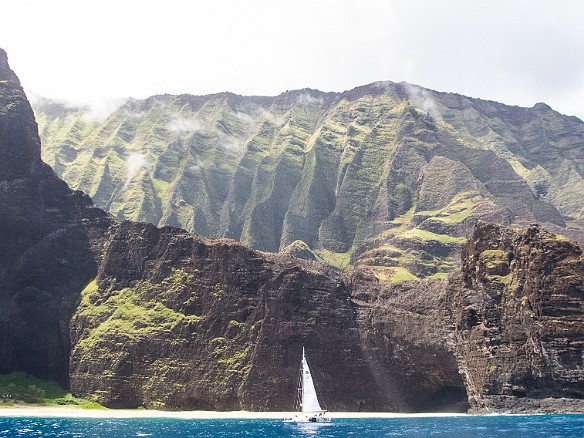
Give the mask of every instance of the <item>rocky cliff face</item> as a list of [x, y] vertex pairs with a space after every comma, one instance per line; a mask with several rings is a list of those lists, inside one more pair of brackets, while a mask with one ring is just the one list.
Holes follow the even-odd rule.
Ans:
[[413, 411], [424, 412], [434, 411], [463, 412], [469, 407], [465, 386], [456, 359], [452, 325], [447, 308], [449, 285], [447, 281], [437, 280], [412, 281], [395, 284], [385, 282], [375, 283], [361, 272], [353, 274], [351, 283], [353, 303], [357, 306], [357, 314], [361, 344], [370, 370], [386, 397], [393, 402], [394, 410], [405, 412]]
[[317, 389], [330, 410], [385, 410], [402, 412], [448, 410], [484, 412], [555, 412], [584, 410], [583, 318], [584, 260], [579, 245], [533, 226], [520, 232], [481, 222], [464, 250], [462, 273], [447, 280], [429, 280], [391, 284], [361, 271], [341, 272], [316, 262], [249, 250], [229, 240], [205, 240], [175, 229], [123, 222], [109, 242], [98, 278], [82, 292], [82, 301], [71, 324], [73, 345], [71, 373], [72, 389], [82, 394], [89, 394], [111, 406], [140, 406], [189, 409], [292, 409], [300, 351], [304, 345], [314, 370]]
[[[32, 113], [14, 73], [8, 68], [5, 52], [0, 52], [0, 206], [0, 372], [23, 371], [69, 385], [75, 394], [89, 397], [112, 407], [145, 407], [173, 409], [223, 409], [290, 410], [294, 401], [301, 350], [305, 346], [321, 401], [330, 409], [410, 411], [465, 410], [469, 405], [476, 410], [584, 411], [582, 390], [583, 370], [582, 296], [584, 287], [582, 252], [579, 246], [535, 227], [519, 232], [493, 225], [479, 225], [463, 252], [462, 273], [447, 281], [438, 279], [393, 284], [368, 270], [341, 271], [323, 263], [252, 250], [229, 239], [206, 239], [176, 228], [114, 220], [81, 193], [70, 190], [39, 157], [40, 146]], [[461, 170], [453, 160], [432, 158], [424, 173], [438, 176], [440, 166]], [[443, 187], [453, 187], [466, 175], [460, 170], [454, 180], [441, 179]], [[310, 254], [310, 249], [296, 241], [287, 250]], [[432, 198], [433, 186], [426, 185], [418, 199]], [[406, 221], [398, 218], [393, 228], [405, 227]], [[477, 169], [490, 164], [477, 158]]]
[[471, 404], [478, 412], [507, 410], [518, 411], [536, 408], [549, 411], [570, 405], [564, 398], [580, 400], [579, 411], [584, 407], [584, 259], [581, 247], [534, 225], [518, 232], [490, 224], [480, 224], [465, 249], [463, 255], [463, 275], [459, 280], [460, 286], [452, 289], [449, 306], [453, 315], [456, 349]]
[[[415, 411], [465, 407], [466, 395], [453, 353], [443, 344], [445, 329], [430, 329], [445, 311], [430, 308], [434, 300], [421, 305], [418, 298], [411, 304], [412, 290], [400, 299], [401, 309], [393, 308], [391, 299], [381, 307], [387, 311], [381, 315], [377, 310], [380, 305], [364, 301], [383, 300], [378, 293], [385, 290], [374, 277], [352, 276], [321, 264], [281, 255], [255, 252], [228, 240], [206, 240], [173, 228], [158, 229], [151, 225], [123, 222], [109, 241], [98, 277], [82, 293], [82, 301], [72, 321], [71, 388], [77, 393], [90, 395], [112, 407], [141, 406], [176, 409], [218, 409], [293, 410], [301, 350], [305, 347], [314, 373], [317, 389], [327, 407], [334, 410]], [[415, 331], [394, 330], [396, 326], [405, 325], [417, 306], [422, 307], [415, 323], [433, 335], [422, 337]], [[399, 294], [397, 289], [386, 294]]]
[[97, 272], [98, 256], [104, 232], [109, 227], [110, 219], [106, 213], [94, 207], [90, 199], [84, 193], [71, 191], [40, 158], [40, 142], [32, 110], [15, 74], [9, 69], [5, 52], [0, 49], [0, 295], [0, 373], [22, 371], [67, 384], [70, 347], [68, 323], [78, 303], [79, 291]]
[[[416, 378], [443, 368], [442, 364], [428, 363], [416, 373], [398, 363], [404, 356], [403, 338], [412, 343], [412, 336], [392, 335], [387, 327], [379, 330], [380, 336], [364, 336], [375, 310], [360, 304], [373, 300], [381, 286], [375, 277], [340, 272], [329, 266], [288, 256], [253, 251], [229, 240], [206, 240], [175, 228], [159, 229], [151, 225], [114, 221], [80, 192], [72, 192], [40, 159], [34, 119], [18, 81], [7, 65], [3, 51], [1, 105], [9, 114], [0, 118], [2, 132], [10, 133], [0, 139], [0, 149], [15, 160], [2, 167], [0, 230], [3, 244], [0, 291], [0, 324], [1, 372], [23, 371], [69, 385], [75, 394], [89, 397], [115, 408], [143, 406], [173, 409], [291, 409], [294, 402], [301, 347], [305, 346], [323, 403], [333, 410], [415, 410], [440, 408], [429, 400], [429, 394], [440, 392], [443, 380], [459, 388], [454, 397], [440, 400], [454, 405], [465, 402], [464, 388], [452, 356], [434, 337], [416, 341], [421, 347], [427, 342], [450, 358], [440, 379]], [[383, 340], [388, 334], [394, 337], [389, 348]], [[353, 290], [360, 290], [360, 299], [352, 298]], [[375, 344], [384, 346], [377, 354]]]
[[44, 146], [44, 159], [73, 187], [87, 192], [97, 204], [123, 219], [147, 221], [160, 226], [169, 224], [210, 237], [230, 237], [259, 250], [281, 251], [297, 240], [303, 242], [322, 260], [343, 268], [350, 263], [371, 266], [380, 278], [445, 277], [458, 262], [458, 251], [478, 219], [504, 224], [540, 222], [549, 228], [584, 242], [584, 212], [579, 198], [584, 189], [584, 122], [559, 114], [542, 103], [526, 109], [429, 90], [408, 84], [387, 82], [368, 85], [342, 93], [324, 93], [313, 90], [290, 91], [276, 97], [244, 97], [226, 93], [207, 96], [154, 96], [145, 100], [128, 100], [105, 115], [44, 100], [34, 105]]
[[[97, 280], [83, 291], [81, 304], [71, 324], [73, 345], [71, 383], [74, 392], [94, 395], [111, 407], [142, 406], [178, 409], [225, 409], [290, 410], [293, 405], [302, 345], [307, 349], [324, 400], [330, 400], [331, 408], [354, 410], [361, 399], [378, 409], [388, 409], [371, 378], [362, 357], [352, 304], [341, 274], [323, 266], [288, 257], [254, 252], [228, 240], [204, 240], [181, 230], [124, 222], [117, 229], [108, 245]], [[360, 383], [350, 391], [347, 382], [352, 379]]]

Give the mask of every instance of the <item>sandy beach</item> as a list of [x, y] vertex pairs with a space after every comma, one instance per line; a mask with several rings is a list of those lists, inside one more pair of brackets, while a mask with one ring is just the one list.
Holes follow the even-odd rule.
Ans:
[[[165, 418], [188, 419], [280, 419], [292, 417], [298, 413], [292, 412], [265, 412], [231, 411], [164, 411], [140, 409], [133, 410], [119, 409], [95, 410], [65, 407], [19, 406], [0, 407], [0, 417], [65, 417], [88, 418]], [[414, 414], [392, 413], [380, 413], [332, 412], [326, 414], [333, 418], [384, 418], [417, 417], [456, 416], [462, 416], [467, 414], [455, 413], [418, 413]]]

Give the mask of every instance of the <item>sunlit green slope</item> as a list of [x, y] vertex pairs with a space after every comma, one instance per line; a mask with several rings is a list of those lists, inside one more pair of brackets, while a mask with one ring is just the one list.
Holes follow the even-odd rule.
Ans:
[[205, 96], [154, 96], [144, 100], [125, 100], [112, 110], [100, 113], [90, 108], [77, 108], [44, 99], [34, 105], [43, 145], [43, 158], [71, 187], [87, 192], [97, 204], [120, 218], [180, 227], [210, 237], [231, 237], [259, 250], [295, 252], [301, 246], [304, 256], [317, 257], [340, 267], [352, 264], [370, 265], [378, 277], [404, 280], [429, 276], [444, 276], [457, 261], [457, 249], [477, 220], [482, 219], [503, 223], [540, 222], [560, 233], [582, 240], [584, 225], [584, 209], [580, 198], [584, 190], [584, 123], [577, 118], [564, 116], [539, 103], [534, 108], [521, 108], [424, 89], [410, 84], [385, 82], [373, 84], [342, 93], [324, 93], [313, 90], [290, 91], [275, 97], [243, 97], [227, 93]]

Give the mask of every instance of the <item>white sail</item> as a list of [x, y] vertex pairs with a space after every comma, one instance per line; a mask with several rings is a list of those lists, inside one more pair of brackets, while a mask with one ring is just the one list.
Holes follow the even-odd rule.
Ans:
[[304, 348], [303, 347], [302, 370], [302, 413], [313, 412], [318, 412], [323, 410], [319, 404], [316, 393], [312, 377], [304, 352]]

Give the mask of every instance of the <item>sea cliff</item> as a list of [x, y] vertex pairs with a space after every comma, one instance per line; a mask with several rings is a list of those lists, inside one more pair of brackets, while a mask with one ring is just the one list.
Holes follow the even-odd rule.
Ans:
[[0, 238], [3, 250], [0, 256], [0, 372], [22, 371], [69, 386], [73, 393], [113, 407], [140, 407], [168, 409], [206, 409], [291, 410], [296, 393], [296, 380], [301, 351], [305, 346], [321, 401], [331, 410], [408, 412], [450, 410], [496, 411], [584, 411], [582, 306], [584, 283], [582, 251], [578, 244], [534, 226], [516, 229], [479, 222], [463, 249], [460, 268], [449, 278], [391, 283], [365, 265], [343, 271], [321, 262], [255, 250], [230, 239], [207, 239], [177, 228], [118, 220], [95, 206], [87, 195], [70, 189], [41, 159], [39, 139], [33, 113], [16, 75], [10, 70], [5, 52], [0, 51]]

